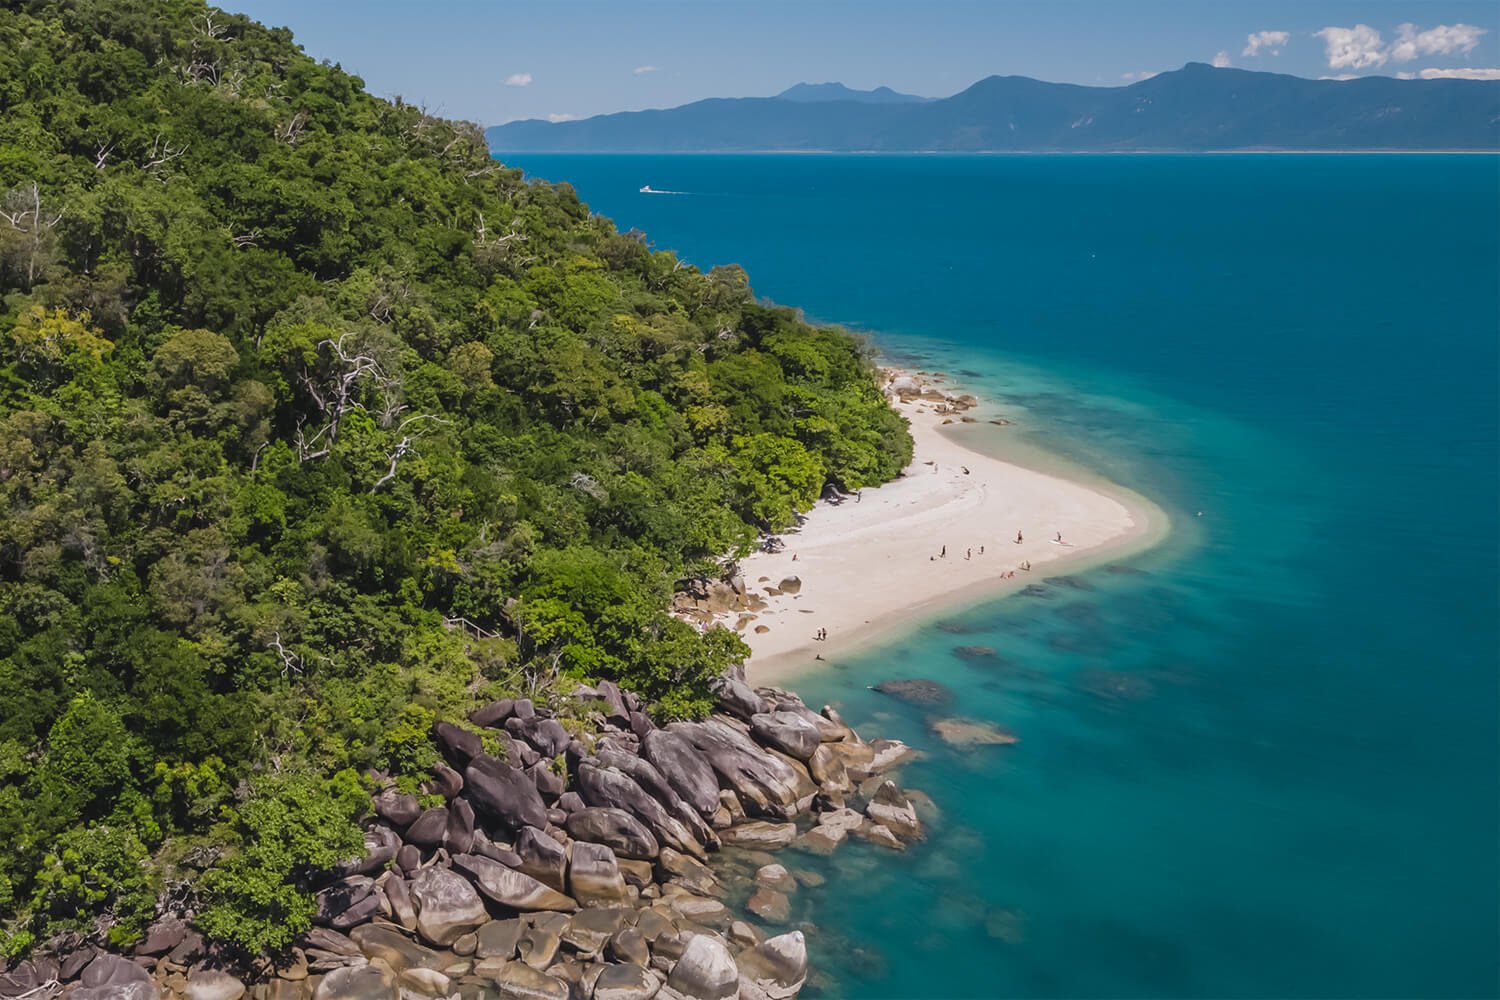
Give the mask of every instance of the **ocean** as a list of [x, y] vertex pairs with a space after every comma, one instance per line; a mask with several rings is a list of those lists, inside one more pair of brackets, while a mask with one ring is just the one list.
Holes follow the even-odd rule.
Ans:
[[[811, 702], [836, 704], [851, 722], [923, 749], [901, 778], [934, 800], [929, 840], [898, 856], [862, 844], [786, 863], [827, 875], [827, 886], [795, 895], [793, 920], [807, 929], [816, 997], [1468, 997], [1500, 994], [1500, 692], [1500, 483], [1500, 157], [1435, 155], [993, 156], [524, 156], [511, 160], [534, 176], [571, 182], [591, 207], [700, 266], [742, 263], [759, 295], [868, 334], [891, 361], [945, 372], [1014, 422], [983, 440], [995, 453], [1106, 477], [1153, 499], [1173, 520], [1170, 538], [1151, 552], [1050, 583], [1040, 595], [1010, 597], [912, 624], [895, 642], [828, 662], [793, 685]], [[992, 719], [1021, 738], [1015, 746], [947, 749], [926, 727], [943, 714]], [[870, 691], [882, 679], [918, 677], [946, 684], [953, 701], [933, 710]]]

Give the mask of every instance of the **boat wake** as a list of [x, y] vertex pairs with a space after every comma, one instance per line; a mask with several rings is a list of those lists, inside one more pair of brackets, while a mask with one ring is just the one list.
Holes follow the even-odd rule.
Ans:
[[639, 188], [639, 193], [659, 195], [685, 195], [690, 192], [654, 189], [650, 185], [646, 185]]

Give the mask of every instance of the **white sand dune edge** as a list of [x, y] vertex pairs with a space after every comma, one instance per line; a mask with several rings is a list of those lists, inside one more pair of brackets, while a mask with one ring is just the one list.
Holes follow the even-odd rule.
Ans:
[[[1050, 576], [1150, 547], [1166, 533], [1166, 515], [1149, 502], [1122, 489], [1097, 488], [983, 455], [964, 444], [965, 435], [979, 429], [937, 412], [933, 402], [920, 399], [893, 403], [910, 420], [915, 456], [901, 478], [837, 505], [819, 503], [799, 530], [784, 535], [784, 552], [754, 554], [739, 562], [748, 590], [761, 594], [790, 575], [801, 579], [797, 595], [766, 596], [768, 605], [740, 632], [753, 651], [745, 667], [751, 683], [773, 683], [842, 655], [942, 611], [1003, 595]], [[718, 619], [732, 628], [740, 615], [730, 612]], [[814, 639], [819, 629], [827, 629], [827, 641]], [[1059, 531], [1066, 545], [1055, 543]]]

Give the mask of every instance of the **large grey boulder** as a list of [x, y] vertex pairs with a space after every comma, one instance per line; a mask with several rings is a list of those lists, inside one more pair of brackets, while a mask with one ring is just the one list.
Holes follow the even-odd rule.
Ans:
[[909, 841], [921, 839], [923, 835], [922, 825], [914, 807], [890, 780], [884, 780], [866, 808], [866, 813], [872, 821], [887, 828], [899, 839]]
[[483, 744], [479, 736], [471, 731], [464, 729], [445, 721], [437, 721], [432, 728], [432, 734], [441, 753], [455, 768], [462, 769], [476, 756], [483, 752]]
[[515, 703], [513, 699], [501, 699], [490, 703], [471, 713], [469, 717], [470, 721], [482, 727], [496, 727], [503, 726], [504, 721], [512, 714]]
[[556, 910], [571, 911], [578, 907], [573, 899], [525, 874], [507, 867], [491, 859], [476, 855], [459, 855], [449, 859], [453, 869], [468, 877], [485, 896], [512, 909], [526, 911]]
[[227, 973], [219, 970], [201, 970], [189, 974], [184, 992], [185, 1000], [238, 1000], [246, 994], [246, 988], [243, 982]]
[[434, 945], [446, 947], [463, 935], [475, 930], [488, 920], [487, 910], [476, 889], [461, 875], [439, 865], [419, 870], [412, 879], [409, 887], [417, 915], [417, 930], [423, 939]]
[[493, 921], [481, 927], [476, 936], [476, 949], [474, 955], [476, 959], [497, 959], [507, 962], [515, 957], [517, 946], [524, 926], [520, 917]]
[[399, 973], [412, 968], [421, 968], [441, 971], [453, 963], [453, 955], [427, 948], [385, 924], [371, 923], [354, 929], [349, 935], [365, 957], [372, 960], [378, 959], [386, 963], [394, 972]]
[[407, 829], [404, 836], [407, 842], [423, 848], [431, 848], [440, 846], [447, 831], [449, 813], [447, 806], [435, 806], [424, 811]]
[[314, 994], [314, 1000], [397, 1000], [399, 992], [395, 979], [391, 972], [377, 965], [365, 965], [357, 967], [348, 967], [332, 970], [321, 980]]
[[813, 781], [817, 783], [821, 791], [826, 793], [841, 794], [849, 792], [853, 786], [842, 758], [828, 744], [820, 744], [807, 761], [808, 770]]
[[486, 813], [512, 829], [518, 829], [527, 825], [543, 828], [547, 825], [546, 808], [531, 777], [521, 770], [482, 753], [471, 762], [465, 772], [465, 783], [475, 804]]
[[681, 997], [693, 1000], [730, 1000], [737, 995], [739, 980], [738, 966], [723, 943], [705, 934], [698, 934], [691, 937], [667, 980], [666, 989]]
[[83, 971], [80, 977], [80, 984], [84, 987], [114, 987], [136, 982], [150, 982], [151, 976], [141, 966], [121, 956], [101, 952]]
[[584, 762], [578, 768], [576, 786], [580, 795], [590, 806], [622, 809], [632, 814], [654, 832], [660, 840], [680, 850], [700, 856], [706, 856], [705, 848], [693, 836], [682, 822], [667, 812], [666, 808], [632, 779], [621, 771]]
[[[147, 930], [143, 938], [136, 946], [135, 953], [139, 955], [156, 956], [164, 955], [180, 944], [185, 938], [188, 931], [187, 923], [175, 916], [165, 916], [152, 924]], [[6, 996], [1, 986], [0, 996]], [[81, 967], [72, 971], [75, 976]], [[73, 978], [65, 975], [60, 978]]]
[[[120, 956], [100, 953], [83, 969], [79, 985], [71, 995], [86, 1000], [159, 1000], [160, 990], [143, 967]], [[56, 966], [46, 970], [37, 969], [30, 963], [24, 963], [6, 977], [0, 977], [0, 984], [7, 991], [2, 995], [39, 997], [46, 992], [12, 992], [11, 986], [26, 983], [30, 978], [38, 987], [56, 976]]]
[[787, 712], [795, 715], [812, 725], [818, 731], [821, 742], [834, 742], [853, 737], [853, 731], [839, 719], [831, 718], [814, 712], [792, 694], [772, 700], [772, 712]]
[[621, 903], [627, 898], [626, 887], [613, 851], [607, 846], [579, 841], [572, 844], [569, 874], [569, 885], [573, 896], [583, 905], [612, 905]]
[[630, 813], [622, 809], [605, 807], [585, 807], [569, 814], [566, 820], [567, 834], [576, 840], [606, 845], [621, 857], [651, 861], [659, 852], [659, 844], [653, 833]]
[[742, 1000], [787, 1000], [797, 994], [805, 983], [808, 969], [805, 939], [801, 931], [793, 931], [769, 939], [742, 952], [737, 959]]
[[713, 690], [717, 697], [718, 707], [727, 713], [747, 721], [757, 714], [766, 712], [768, 707], [764, 699], [759, 695], [742, 680], [724, 674], [713, 683]]
[[452, 801], [448, 808], [448, 818], [443, 837], [443, 846], [451, 853], [467, 853], [473, 849], [476, 831], [476, 818], [473, 806], [465, 799], [459, 798]]
[[623, 725], [628, 725], [630, 720], [630, 713], [624, 702], [623, 695], [620, 688], [611, 681], [605, 680], [596, 685], [597, 696], [606, 704], [604, 713], [607, 721]]
[[776, 823], [761, 821], [751, 821], [728, 828], [720, 834], [724, 843], [745, 846], [774, 848], [788, 846], [798, 834], [794, 823]]
[[338, 877], [353, 875], [374, 875], [384, 870], [402, 846], [402, 837], [395, 829], [382, 823], [374, 823], [364, 830], [363, 836], [364, 856], [347, 860], [335, 867], [333, 874]]
[[528, 826], [521, 829], [515, 841], [515, 853], [519, 860], [516, 869], [546, 885], [561, 892], [565, 889], [566, 881], [567, 854], [564, 846], [551, 836], [535, 827]]
[[678, 734], [662, 729], [652, 729], [642, 738], [642, 756], [658, 770], [677, 794], [703, 817], [711, 817], [718, 807], [719, 783], [715, 772], [709, 763], [691, 743]]
[[544, 802], [554, 802], [566, 791], [566, 777], [554, 769], [550, 760], [542, 759], [536, 764], [527, 769], [527, 771]]
[[562, 752], [571, 739], [565, 728], [555, 719], [546, 719], [534, 716], [526, 719], [512, 717], [504, 723], [505, 731], [514, 737], [523, 740], [530, 745], [544, 758], [551, 758]]
[[406, 879], [400, 875], [393, 872], [384, 879], [382, 886], [388, 905], [391, 919], [407, 930], [416, 930], [416, 915], [415, 904], [411, 896], [409, 885]]
[[360, 913], [371, 913], [365, 901], [375, 893], [374, 879], [364, 875], [355, 875], [337, 881], [318, 892], [315, 897], [315, 920], [342, 930], [361, 922]]
[[815, 725], [792, 712], [779, 711], [771, 713], [758, 714], [751, 717], [751, 734], [760, 742], [783, 752], [801, 761], [807, 761], [821, 744], [820, 735]]
[[71, 999], [82, 1000], [161, 1000], [161, 991], [152, 980], [136, 981], [120, 985], [112, 985], [93, 987], [78, 987], [67, 996]]
[[658, 860], [658, 865], [664, 874], [663, 881], [673, 881], [700, 895], [707, 896], [719, 895], [723, 890], [723, 886], [711, 868], [696, 859], [664, 847]]
[[464, 780], [460, 773], [442, 762], [437, 762], [430, 769], [431, 777], [420, 786], [419, 791], [425, 795], [439, 795], [446, 799], [453, 799], [463, 790]]
[[521, 961], [512, 961], [499, 965], [489, 966], [481, 970], [477, 967], [475, 971], [487, 975], [494, 986], [494, 990], [485, 994], [504, 1000], [568, 1000], [570, 993], [569, 984], [560, 979], [537, 970]]
[[717, 837], [699, 813], [681, 797], [666, 777], [655, 765], [639, 756], [617, 748], [612, 741], [606, 741], [595, 751], [598, 763], [624, 773], [665, 807], [670, 814], [679, 819], [697, 841], [709, 847], [717, 847]]
[[651, 1000], [658, 995], [662, 982], [655, 973], [637, 964], [613, 964], [605, 966], [594, 985], [593, 1000]]
[[699, 723], [675, 722], [667, 730], [679, 735], [702, 754], [718, 777], [721, 784], [735, 791], [747, 810], [763, 816], [790, 818], [797, 812], [797, 803], [804, 794], [803, 781], [794, 768], [758, 746], [746, 735], [719, 719], [713, 718]]

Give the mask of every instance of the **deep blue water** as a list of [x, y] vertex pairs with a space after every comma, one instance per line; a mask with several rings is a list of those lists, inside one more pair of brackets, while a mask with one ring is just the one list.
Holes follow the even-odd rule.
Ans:
[[[1041, 446], [1149, 496], [1173, 516], [1174, 535], [1123, 573], [1100, 568], [1042, 598], [1014, 597], [923, 624], [890, 646], [834, 663], [797, 684], [806, 697], [841, 705], [851, 720], [925, 748], [902, 780], [931, 794], [939, 811], [930, 840], [897, 859], [856, 845], [821, 863], [829, 888], [799, 895], [796, 918], [811, 923], [818, 996], [1496, 996], [1500, 870], [1499, 663], [1500, 158], [1485, 156], [1103, 156], [1099, 157], [519, 156], [532, 175], [571, 181], [592, 207], [698, 264], [743, 263], [760, 295], [869, 333], [892, 358], [952, 372], [1017, 422], [989, 444], [1005, 453]], [[891, 676], [934, 678], [954, 688], [962, 714], [996, 720], [1022, 737], [1015, 747], [953, 752], [926, 732], [927, 713], [866, 690]], [[991, 645], [998, 655], [973, 662], [953, 655], [959, 645]], [[686, 195], [641, 195], [641, 184]]]

